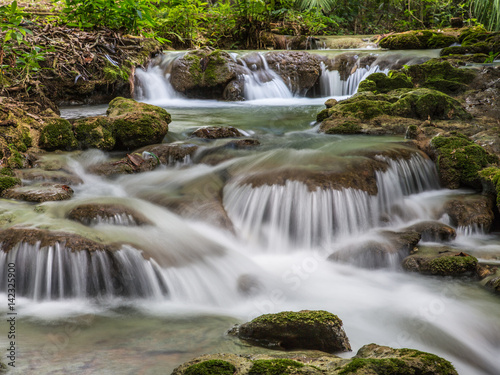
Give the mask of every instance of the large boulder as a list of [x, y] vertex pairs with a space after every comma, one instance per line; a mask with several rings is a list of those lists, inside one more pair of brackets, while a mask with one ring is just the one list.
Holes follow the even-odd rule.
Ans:
[[237, 79], [244, 71], [243, 66], [237, 64], [227, 52], [205, 48], [200, 50], [190, 51], [183, 56], [175, 60], [172, 66], [171, 83], [174, 89], [190, 98], [215, 99], [222, 99], [225, 90], [230, 82]]
[[408, 271], [421, 273], [425, 275], [446, 276], [477, 276], [477, 271], [478, 259], [468, 254], [450, 247], [443, 246], [441, 247], [419, 247], [418, 251], [404, 259], [402, 263], [404, 269]]
[[498, 162], [498, 157], [489, 153], [480, 146], [472, 141], [466, 136], [460, 133], [456, 133], [448, 136], [438, 136], [433, 138], [430, 144], [433, 151], [433, 156], [437, 164], [439, 174], [442, 185], [448, 188], [453, 189], [464, 187], [481, 188], [480, 178], [478, 172], [482, 169]]
[[109, 118], [101, 116], [96, 116], [77, 120], [74, 122], [73, 127], [75, 135], [81, 149], [95, 148], [107, 151], [112, 150], [115, 146], [116, 141], [113, 134], [113, 123]]
[[114, 149], [126, 150], [138, 148], [157, 143], [161, 143], [168, 131], [168, 125], [171, 121], [171, 116], [165, 109], [145, 103], [141, 103], [131, 99], [117, 97], [110, 102], [107, 112], [107, 116], [112, 122], [113, 135], [116, 141]]
[[270, 68], [279, 74], [284, 81], [289, 83], [292, 93], [305, 96], [318, 82], [321, 72], [320, 62], [323, 60], [320, 56], [305, 52], [295, 51], [277, 51], [265, 54], [265, 58]]
[[351, 347], [348, 339], [342, 327], [342, 321], [335, 315], [325, 311], [317, 311], [304, 310], [297, 312], [288, 311], [275, 314], [267, 314], [256, 318], [250, 322], [242, 324], [231, 332], [240, 338], [253, 344], [273, 349], [283, 349], [287, 350], [306, 349], [310, 349], [324, 351], [329, 353], [350, 351]]

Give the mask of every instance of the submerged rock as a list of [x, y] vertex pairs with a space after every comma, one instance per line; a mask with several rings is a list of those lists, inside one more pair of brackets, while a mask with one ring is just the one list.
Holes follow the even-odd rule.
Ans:
[[493, 211], [494, 201], [491, 196], [485, 195], [463, 195], [459, 196], [455, 196], [444, 204], [444, 211], [450, 218], [452, 225], [465, 228], [470, 227], [476, 227], [485, 231], [488, 232], [494, 220], [494, 215]]
[[50, 201], [58, 201], [71, 199], [74, 193], [70, 186], [66, 185], [56, 184], [44, 183], [37, 185], [31, 185], [11, 188], [6, 190], [2, 193], [2, 197], [5, 198], [33, 202], [38, 202], [38, 203]]
[[379, 268], [386, 267], [397, 264], [400, 264], [404, 257], [408, 256], [421, 239], [421, 234], [413, 231], [401, 232], [379, 231], [379, 237], [340, 248], [339, 250], [328, 257], [328, 260], [353, 264], [357, 266], [368, 268]]
[[101, 163], [96, 165], [93, 165], [88, 168], [88, 172], [94, 174], [104, 176], [111, 176], [121, 174], [132, 174], [150, 171], [156, 168], [159, 164], [159, 159], [152, 157], [146, 159], [142, 157], [142, 154], [132, 153], [117, 161]]
[[37, 244], [41, 247], [54, 246], [59, 243], [72, 251], [85, 251], [89, 252], [100, 251], [114, 251], [119, 249], [119, 244], [105, 244], [94, 241], [73, 233], [27, 228], [9, 228], [4, 230], [0, 230], [0, 243], [2, 244], [1, 251], [8, 252], [18, 244], [23, 243], [33, 245]]
[[67, 215], [68, 219], [76, 221], [86, 225], [94, 225], [102, 222], [114, 224], [133, 225], [150, 225], [153, 223], [140, 213], [123, 205], [94, 203], [80, 205], [72, 209]]
[[158, 158], [159, 162], [163, 165], [174, 165], [177, 163], [186, 163], [193, 155], [197, 151], [199, 147], [195, 145], [191, 144], [159, 144], [155, 145], [152, 145], [141, 148], [134, 152], [138, 154], [144, 155], [144, 152], [149, 153], [149, 157], [154, 158]]
[[40, 168], [32, 168], [28, 169], [24, 169], [16, 170], [15, 173], [16, 176], [23, 180], [29, 181], [44, 182], [50, 182], [68, 185], [76, 185], [84, 183], [82, 179], [76, 175], [65, 171], [66, 170], [47, 170]]
[[227, 138], [240, 137], [245, 136], [239, 130], [233, 127], [202, 127], [193, 132], [192, 136], [205, 139], [214, 139]]
[[446, 276], [476, 276], [478, 262], [477, 258], [458, 250], [448, 247], [420, 247], [416, 253], [404, 259], [402, 265], [407, 271], [416, 272], [427, 275]]
[[433, 241], [435, 242], [450, 241], [456, 238], [456, 233], [455, 229], [443, 223], [436, 221], [423, 221], [407, 227], [406, 226], [405, 231], [412, 231], [416, 232], [420, 234], [423, 241]]
[[267, 314], [256, 318], [250, 322], [240, 325], [231, 333], [236, 335], [241, 339], [249, 342], [255, 345], [262, 346], [273, 349], [292, 350], [297, 349], [309, 349], [325, 351], [329, 353], [350, 351], [351, 349], [348, 339], [342, 327], [342, 321], [335, 315], [325, 311], [317, 311], [304, 310], [297, 312], [288, 311], [275, 314]]

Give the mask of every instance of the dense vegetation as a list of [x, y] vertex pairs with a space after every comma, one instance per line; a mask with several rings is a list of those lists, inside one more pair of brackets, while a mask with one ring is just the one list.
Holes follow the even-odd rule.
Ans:
[[391, 31], [403, 31], [414, 28], [449, 27], [451, 17], [461, 17], [471, 24], [481, 22], [494, 31], [500, 29], [500, 0], [470, 0], [466, 1], [450, 0], [353, 0], [168, 0], [158, 1], [150, 0], [64, 0], [63, 5], [63, 20], [80, 27], [104, 26], [134, 32], [154, 31], [155, 35], [169, 40], [176, 47], [194, 47], [202, 45], [210, 45], [227, 48], [257, 47], [260, 34], [266, 30], [286, 35], [345, 34], [370, 34]]

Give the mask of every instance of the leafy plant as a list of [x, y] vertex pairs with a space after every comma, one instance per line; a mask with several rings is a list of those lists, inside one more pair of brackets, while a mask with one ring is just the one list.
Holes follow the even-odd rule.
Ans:
[[500, 55], [500, 52], [494, 53], [491, 51], [490, 50], [489, 55], [485, 60], [484, 63], [492, 63], [494, 62], [496, 57]]
[[496, 31], [500, 31], [500, 0], [473, 0], [474, 4], [474, 11], [476, 16], [489, 30]]

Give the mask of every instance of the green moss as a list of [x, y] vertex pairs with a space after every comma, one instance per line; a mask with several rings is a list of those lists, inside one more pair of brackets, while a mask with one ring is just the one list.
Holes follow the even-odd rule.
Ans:
[[40, 133], [39, 146], [43, 149], [50, 151], [57, 150], [72, 150], [77, 148], [78, 144], [73, 132], [71, 124], [67, 120], [58, 118], [56, 119], [50, 119]]
[[0, 176], [0, 192], [2, 192], [5, 190], [21, 183], [20, 179], [8, 176]]
[[322, 121], [330, 116], [330, 113], [329, 108], [325, 108], [327, 109], [324, 109], [320, 112], [317, 114], [316, 121], [318, 122], [322, 122]]
[[129, 79], [130, 71], [128, 68], [124, 67], [119, 67], [114, 65], [108, 64], [107, 66], [103, 68], [104, 79], [109, 82], [114, 82], [118, 80], [121, 80], [126, 81]]
[[387, 93], [387, 92], [402, 88], [414, 88], [410, 78], [405, 74], [401, 72], [394, 71], [390, 71], [388, 76], [383, 73], [374, 73], [367, 77], [367, 79], [361, 82], [359, 86], [358, 92], [369, 91], [380, 93]]
[[3, 167], [5, 168], [0, 169], [0, 174], [6, 176], [14, 176], [14, 174], [11, 168], [7, 167]]
[[454, 43], [458, 42], [458, 40], [455, 36], [443, 34], [435, 34], [428, 40], [427, 47], [430, 48], [435, 49], [448, 47]]
[[418, 64], [407, 67], [407, 75], [411, 78], [413, 83], [416, 85], [441, 91], [450, 94], [459, 92], [467, 89], [467, 84], [471, 83], [477, 73], [470, 69], [461, 69], [453, 67], [449, 61], [441, 61], [434, 59], [432, 59], [423, 64]]
[[500, 169], [496, 167], [489, 167], [479, 172], [480, 177], [489, 181], [492, 183], [495, 190], [497, 207], [500, 207]]
[[442, 256], [436, 258], [432, 260], [428, 263], [427, 267], [432, 274], [437, 275], [446, 275], [451, 276], [456, 275], [460, 275], [469, 270], [475, 270], [478, 261], [475, 257], [471, 256]]
[[355, 358], [339, 372], [340, 375], [349, 374], [357, 374], [361, 370], [371, 370], [377, 374], [391, 375], [410, 374], [414, 374], [410, 367], [403, 361], [399, 359], [392, 358], [384, 359], [373, 359]]
[[106, 117], [96, 117], [87, 119], [77, 120], [74, 124], [74, 130], [77, 141], [78, 140], [79, 144], [82, 149], [93, 148], [104, 150], [112, 150], [116, 142], [114, 137], [109, 129], [113, 128], [111, 123]]
[[351, 121], [347, 121], [339, 125], [329, 128], [326, 132], [326, 134], [357, 134], [361, 133], [362, 128], [360, 124], [357, 124]]
[[8, 144], [8, 148], [10, 155], [7, 160], [7, 165], [8, 167], [13, 169], [18, 168], [22, 168], [24, 165], [25, 158], [24, 157], [17, 149], [14, 144], [10, 144], [9, 146]]
[[399, 50], [404, 49], [421, 49], [425, 47], [425, 44], [417, 37], [418, 31], [413, 31], [404, 33], [394, 34], [384, 38], [378, 43], [381, 48], [395, 49]]
[[342, 326], [342, 321], [335, 315], [326, 311], [322, 310], [315, 310], [307, 311], [308, 310], [297, 312], [287, 311], [274, 314], [268, 314], [262, 315], [252, 320], [252, 323], [261, 323], [284, 324], [299, 322], [309, 324], [322, 323], [326, 322], [333, 323], [337, 326]]
[[189, 366], [184, 372], [184, 375], [233, 375], [236, 370], [235, 366], [230, 363], [226, 361], [220, 360], [208, 360], [200, 363]]
[[438, 156], [437, 165], [442, 180], [445, 186], [451, 188], [457, 188], [461, 186], [480, 187], [479, 176], [478, 172], [490, 164], [498, 162], [498, 158], [494, 155], [489, 154], [480, 146], [470, 140], [464, 135], [456, 133], [450, 137], [439, 136], [435, 137], [431, 142], [432, 147], [436, 149]]
[[253, 364], [248, 373], [250, 375], [283, 375], [292, 374], [296, 373], [296, 370], [305, 366], [302, 363], [288, 359], [273, 359], [271, 360], [257, 360], [253, 361]]

